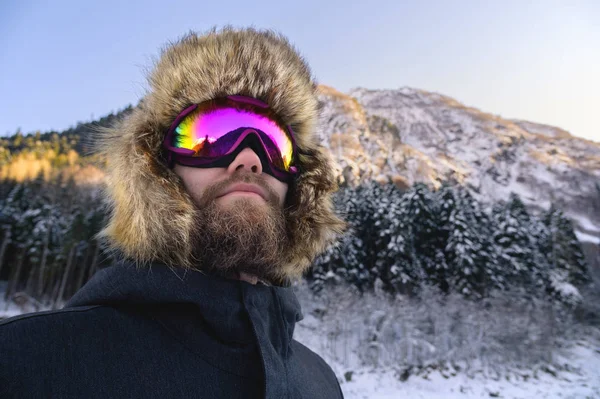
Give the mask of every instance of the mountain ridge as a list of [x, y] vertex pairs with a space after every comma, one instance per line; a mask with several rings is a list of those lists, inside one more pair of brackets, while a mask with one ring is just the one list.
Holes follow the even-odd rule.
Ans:
[[551, 203], [557, 204], [578, 220], [582, 231], [600, 238], [600, 143], [577, 137], [559, 128], [527, 121], [506, 119], [465, 105], [448, 96], [407, 87], [394, 90], [353, 89], [348, 93], [342, 93], [328, 86], [319, 86], [322, 111], [319, 138], [331, 151], [338, 162], [342, 184], [352, 185], [371, 179], [380, 181], [400, 179], [406, 183], [425, 182], [437, 187], [444, 181], [450, 180], [469, 187], [480, 199], [494, 201], [507, 199], [511, 192], [519, 193], [529, 206], [548, 209]]

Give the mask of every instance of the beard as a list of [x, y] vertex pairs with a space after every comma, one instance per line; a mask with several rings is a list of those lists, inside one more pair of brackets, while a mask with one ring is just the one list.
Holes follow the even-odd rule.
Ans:
[[[279, 198], [272, 188], [260, 177], [248, 173], [236, 174], [225, 180], [207, 187], [202, 196], [196, 203], [197, 207], [193, 236], [194, 251], [192, 255], [194, 263], [199, 265], [199, 269], [205, 272], [227, 278], [238, 278], [243, 273], [255, 276], [259, 279], [272, 284], [285, 284], [283, 269], [289, 241], [286, 226], [285, 212], [279, 204]], [[235, 199], [226, 206], [216, 202], [217, 197], [223, 189], [237, 182], [251, 183], [261, 187], [267, 194], [266, 201], [243, 197]]]

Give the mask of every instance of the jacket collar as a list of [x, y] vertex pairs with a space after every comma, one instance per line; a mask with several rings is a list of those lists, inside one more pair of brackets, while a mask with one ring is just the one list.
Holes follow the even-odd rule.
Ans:
[[[153, 264], [149, 267], [137, 268], [132, 263], [124, 262], [100, 271], [67, 303], [65, 307], [96, 305], [119, 306], [134, 306], [151, 310], [152, 317], [174, 334], [192, 350], [202, 350], [201, 356], [210, 358], [234, 372], [244, 375], [249, 374], [242, 365], [248, 358], [239, 348], [258, 348], [264, 361], [270, 362], [278, 358], [287, 358], [296, 322], [302, 319], [300, 306], [291, 287], [266, 286], [261, 284], [253, 285], [243, 281], [231, 280], [206, 275], [200, 272], [168, 267], [162, 264]], [[237, 354], [229, 357], [230, 367], [223, 363], [229, 362], [223, 356], [223, 350]], [[209, 338], [200, 335], [208, 331]], [[208, 341], [218, 344], [206, 346]]]

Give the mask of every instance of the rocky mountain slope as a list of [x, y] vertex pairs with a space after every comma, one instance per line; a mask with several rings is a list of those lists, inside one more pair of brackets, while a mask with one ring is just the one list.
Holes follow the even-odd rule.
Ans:
[[393, 90], [370, 90], [359, 88], [345, 94], [326, 86], [319, 86], [323, 111], [319, 132], [321, 141], [329, 148], [339, 164], [340, 180], [345, 184], [354, 185], [366, 180], [393, 181], [400, 185], [425, 182], [435, 187], [445, 180], [451, 180], [467, 186], [483, 200], [507, 199], [511, 192], [518, 193], [526, 203], [534, 207], [548, 208], [553, 202], [565, 210], [577, 222], [580, 238], [589, 241], [600, 241], [600, 144], [573, 136], [562, 129], [520, 120], [509, 120], [465, 106], [453, 99], [439, 94], [408, 88]]

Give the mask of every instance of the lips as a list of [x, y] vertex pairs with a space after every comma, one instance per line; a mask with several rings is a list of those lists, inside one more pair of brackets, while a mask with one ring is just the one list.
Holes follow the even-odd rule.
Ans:
[[219, 198], [234, 192], [243, 192], [254, 193], [260, 196], [263, 200], [267, 201], [267, 196], [264, 190], [258, 186], [252, 184], [242, 183], [237, 183], [228, 187], [222, 192], [220, 194], [217, 198]]

